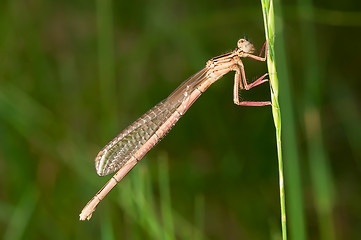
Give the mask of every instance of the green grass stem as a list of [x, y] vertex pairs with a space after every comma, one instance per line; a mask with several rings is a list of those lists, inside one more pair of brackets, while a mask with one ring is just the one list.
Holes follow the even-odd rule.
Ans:
[[287, 239], [286, 208], [285, 204], [285, 194], [284, 179], [283, 166], [282, 155], [281, 132], [281, 115], [280, 106], [278, 100], [278, 78], [276, 69], [275, 54], [274, 44], [275, 38], [274, 12], [273, 1], [265, 0], [261, 0], [264, 19], [265, 31], [269, 49], [268, 53], [267, 62], [269, 75], [271, 94], [272, 109], [275, 127], [276, 129], [276, 136], [278, 159], [279, 177], [280, 197], [281, 213], [282, 235], [282, 239], [285, 240]]

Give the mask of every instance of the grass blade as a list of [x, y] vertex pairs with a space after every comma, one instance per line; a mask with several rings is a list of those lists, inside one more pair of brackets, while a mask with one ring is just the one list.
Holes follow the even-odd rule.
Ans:
[[272, 109], [275, 127], [276, 129], [276, 137], [278, 158], [279, 176], [280, 195], [281, 211], [282, 237], [283, 240], [287, 240], [286, 210], [285, 201], [285, 195], [283, 167], [282, 155], [281, 136], [281, 115], [280, 108], [278, 100], [278, 79], [277, 75], [275, 59], [274, 40], [275, 31], [274, 22], [274, 16], [273, 1], [265, 0], [261, 0], [262, 5], [266, 35], [266, 39], [268, 43], [269, 48], [267, 62], [269, 74], [271, 93]]
[[[334, 195], [334, 187], [332, 175], [330, 168], [329, 157], [327, 156], [322, 129], [322, 120], [320, 108], [320, 102], [322, 95], [322, 80], [325, 80], [321, 76], [319, 57], [317, 54], [316, 37], [316, 32], [315, 25], [307, 21], [301, 22], [301, 47], [304, 51], [304, 79], [305, 99], [304, 118], [306, 134], [310, 172], [315, 202], [315, 207], [318, 217], [318, 222], [320, 230], [320, 234], [319, 239], [325, 239], [329, 240], [336, 239], [335, 224], [333, 219]], [[314, 9], [312, 1], [298, 1], [298, 10], [300, 16], [307, 15], [310, 19], [314, 19]]]
[[159, 176], [160, 201], [161, 212], [163, 223], [163, 229], [164, 239], [169, 240], [174, 240], [175, 238], [174, 233], [173, 213], [172, 215], [171, 199], [170, 195], [169, 182], [167, 156], [164, 152], [159, 157], [159, 172], [158, 176]]

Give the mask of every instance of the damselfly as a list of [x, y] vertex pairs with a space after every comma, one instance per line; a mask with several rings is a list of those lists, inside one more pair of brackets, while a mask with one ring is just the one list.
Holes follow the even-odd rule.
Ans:
[[[97, 175], [104, 176], [118, 171], [95, 196], [89, 201], [80, 214], [80, 220], [90, 219], [96, 207], [99, 203], [109, 192], [144, 156], [153, 147], [163, 138], [196, 100], [210, 85], [219, 79], [224, 75], [231, 71], [235, 71], [233, 95], [233, 100], [235, 104], [245, 106], [259, 106], [272, 105], [269, 101], [252, 102], [250, 101], [239, 101], [239, 89], [243, 89], [248, 90], [267, 81], [265, 78], [266, 74], [251, 83], [247, 83], [243, 64], [240, 58], [248, 57], [260, 61], [265, 61], [267, 54], [267, 41], [264, 45], [259, 56], [253, 55], [254, 51], [253, 44], [244, 39], [240, 39], [237, 44], [238, 47], [233, 51], [214, 58], [208, 61], [203, 69], [186, 80], [172, 93], [165, 99], [151, 109], [124, 130], [104, 147], [98, 154], [95, 160]], [[265, 53], [264, 57], [261, 57], [263, 49]]]

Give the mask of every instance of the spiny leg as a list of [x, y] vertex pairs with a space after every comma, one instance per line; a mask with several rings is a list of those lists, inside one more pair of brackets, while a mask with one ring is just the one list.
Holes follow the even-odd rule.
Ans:
[[261, 57], [261, 56], [263, 52], [264, 50], [265, 52], [265, 54], [263, 58], [266, 58], [267, 57], [268, 49], [268, 41], [265, 41], [265, 42], [262, 47], [258, 56]]
[[264, 77], [265, 77], [269, 74], [267, 73], [263, 75], [256, 80], [249, 84], [248, 85], [248, 90], [261, 84], [268, 81], [268, 79], [264, 79]]
[[[265, 61], [267, 57], [268, 51], [268, 42], [266, 41], [261, 49], [260, 54], [257, 56], [252, 54], [248, 54], [243, 57], [248, 57], [254, 59], [258, 61]], [[264, 49], [264, 57], [261, 57], [263, 51]]]
[[268, 79], [263, 79], [268, 75], [267, 73], [263, 75], [253, 82], [249, 84], [248, 84], [245, 73], [243, 62], [239, 59], [238, 58], [237, 64], [234, 69], [235, 73], [236, 71], [235, 78], [235, 82], [238, 82], [239, 88], [242, 89], [248, 90], [261, 84], [268, 81]]
[[244, 68], [242, 63], [241, 60], [238, 62], [238, 66], [234, 69], [235, 71], [234, 85], [233, 94], [233, 100], [236, 105], [245, 106], [262, 106], [271, 105], [271, 101], [239, 101], [239, 88], [242, 89], [248, 90], [261, 84], [268, 81], [268, 79], [263, 79], [268, 75], [267, 73], [262, 76], [250, 84], [248, 84], [246, 79], [245, 74]]
[[236, 105], [243, 106], [265, 106], [272, 105], [270, 101], [242, 101], [240, 102]]

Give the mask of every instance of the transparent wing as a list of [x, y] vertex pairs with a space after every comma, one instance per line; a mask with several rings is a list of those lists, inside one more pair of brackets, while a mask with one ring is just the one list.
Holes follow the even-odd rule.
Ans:
[[110, 174], [118, 170], [147, 142], [163, 124], [177, 109], [180, 106], [186, 101], [190, 94], [196, 87], [200, 83], [206, 78], [206, 67], [185, 81], [167, 98], [156, 105], [125, 129], [99, 152], [95, 160], [96, 171], [98, 175], [103, 176]]

